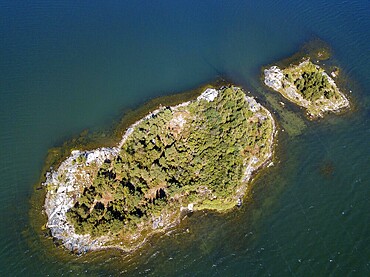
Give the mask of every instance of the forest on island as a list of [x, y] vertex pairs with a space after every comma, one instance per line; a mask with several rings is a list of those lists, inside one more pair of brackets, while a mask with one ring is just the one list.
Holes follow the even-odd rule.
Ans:
[[[338, 94], [333, 86], [329, 81], [327, 76], [322, 69], [318, 68], [309, 60], [305, 66], [296, 69], [288, 68], [284, 70], [285, 77], [290, 83], [294, 84], [298, 92], [302, 95], [304, 99], [311, 101], [315, 101], [321, 98], [330, 99], [336, 99]], [[298, 69], [300, 71], [295, 72]]]
[[139, 226], [143, 226], [155, 217], [160, 216], [164, 211], [177, 210], [184, 205], [225, 199], [235, 194], [235, 188], [241, 183], [246, 164], [253, 157], [262, 158], [269, 151], [271, 134], [273, 129], [271, 120], [261, 108], [258, 112], [253, 112], [242, 90], [234, 87], [226, 87], [218, 91], [218, 96], [212, 101], [201, 100], [190, 102], [190, 105], [174, 108], [166, 107], [156, 114], [138, 124], [123, 145], [118, 156], [111, 160], [106, 160], [99, 170], [91, 186], [85, 188], [81, 196], [67, 214], [69, 220], [74, 226], [77, 233], [83, 234], [88, 233], [94, 236], [134, 231]]

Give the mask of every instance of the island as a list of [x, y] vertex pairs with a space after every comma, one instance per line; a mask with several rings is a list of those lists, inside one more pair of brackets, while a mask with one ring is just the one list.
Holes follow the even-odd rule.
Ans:
[[129, 127], [119, 143], [113, 147], [104, 147], [93, 150], [74, 150], [59, 166], [47, 172], [45, 181], [46, 193], [44, 208], [47, 218], [47, 227], [52, 237], [67, 249], [79, 253], [110, 248], [117, 248], [128, 252], [136, 249], [155, 233], [166, 231], [179, 223], [181, 219], [189, 213], [206, 209], [221, 212], [240, 206], [253, 176], [261, 169], [271, 164], [276, 134], [276, 125], [270, 112], [240, 88], [232, 85], [215, 88], [208, 88], [195, 99], [175, 106], [161, 106]]
[[340, 91], [333, 78], [337, 77], [337, 72], [333, 71], [330, 76], [318, 65], [313, 63], [309, 57], [305, 57], [297, 64], [293, 63], [282, 69], [275, 65], [268, 68], [264, 69], [264, 83], [275, 91], [280, 93], [283, 97], [296, 104], [306, 109], [308, 117], [312, 119], [323, 117], [325, 113], [332, 112], [338, 112], [349, 107], [350, 103], [344, 94]]

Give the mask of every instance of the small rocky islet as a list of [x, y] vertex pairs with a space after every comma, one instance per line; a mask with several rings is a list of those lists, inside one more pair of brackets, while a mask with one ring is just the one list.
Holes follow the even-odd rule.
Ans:
[[268, 68], [264, 69], [264, 81], [265, 85], [279, 93], [285, 98], [301, 107], [305, 108], [310, 119], [316, 119], [324, 116], [324, 114], [331, 112], [339, 112], [350, 107], [350, 103], [344, 94], [340, 91], [333, 78], [338, 76], [335, 71], [331, 72], [332, 77], [327, 74], [324, 69], [318, 65], [313, 63], [309, 57], [305, 57], [297, 64], [293, 63], [284, 68], [274, 65]]

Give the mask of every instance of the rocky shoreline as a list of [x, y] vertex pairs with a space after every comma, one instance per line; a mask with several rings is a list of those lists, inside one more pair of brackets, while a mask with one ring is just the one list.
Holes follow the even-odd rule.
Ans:
[[[132, 250], [144, 243], [148, 236], [160, 230], [165, 230], [175, 225], [178, 219], [174, 223], [173, 219], [153, 218], [151, 223], [153, 231], [138, 244], [133, 246], [121, 245], [105, 245], [110, 239], [109, 235], [96, 238], [92, 238], [91, 235], [85, 235], [77, 234], [73, 226], [68, 222], [67, 215], [68, 210], [74, 206], [84, 188], [89, 186], [93, 181], [100, 167], [107, 159], [111, 160], [118, 155], [120, 149], [126, 140], [132, 133], [137, 125], [144, 120], [148, 120], [166, 107], [162, 107], [152, 112], [129, 127], [117, 146], [109, 148], [99, 148], [95, 150], [87, 151], [74, 150], [68, 158], [56, 169], [52, 169], [46, 175], [46, 181], [42, 184], [47, 187], [47, 192], [45, 200], [44, 209], [48, 219], [46, 226], [50, 231], [52, 237], [67, 249], [80, 254], [85, 252], [107, 248], [118, 248], [127, 251]], [[274, 146], [273, 141], [276, 134], [276, 126], [273, 118], [270, 112], [259, 104], [253, 97], [245, 96], [246, 101], [249, 105], [249, 109], [258, 117], [267, 117], [271, 120], [273, 127], [272, 135], [269, 139], [270, 146], [268, 153], [264, 156], [262, 161], [255, 156], [245, 165], [245, 169], [242, 181], [235, 194], [235, 205], [240, 205], [247, 187], [247, 182], [251, 180], [253, 174], [259, 169], [267, 165], [271, 160]], [[203, 100], [212, 101], [218, 96], [218, 90], [214, 89], [206, 89], [195, 101]], [[193, 101], [189, 101], [170, 108], [175, 112], [177, 108], [186, 106]], [[180, 211], [182, 210], [193, 211], [193, 204], [186, 207], [180, 207]]]

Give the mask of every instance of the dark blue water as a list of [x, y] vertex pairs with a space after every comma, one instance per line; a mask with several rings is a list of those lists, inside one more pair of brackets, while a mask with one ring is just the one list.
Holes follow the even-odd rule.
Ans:
[[[144, 275], [163, 276], [370, 276], [370, 138], [370, 4], [369, 0], [341, 1], [53, 1], [14, 1], [2, 0], [0, 4], [0, 192], [1, 209], [0, 270], [2, 276], [82, 275], [91, 276], [125, 273], [131, 276]], [[279, 144], [280, 162], [257, 180], [250, 199], [243, 208], [222, 216], [210, 213], [195, 215], [185, 221], [174, 232], [152, 240], [147, 246], [130, 256], [114, 252], [95, 254], [82, 258], [53, 256], [53, 248], [45, 249], [35, 234], [29, 231], [29, 200], [40, 173], [48, 149], [88, 128], [104, 128], [126, 110], [137, 106], [152, 98], [193, 88], [218, 76], [224, 76], [261, 94], [267, 93], [258, 82], [261, 66], [292, 54], [306, 41], [319, 37], [333, 48], [334, 57], [349, 78], [356, 110], [348, 115], [307, 124], [304, 135], [293, 137], [283, 136]]]

